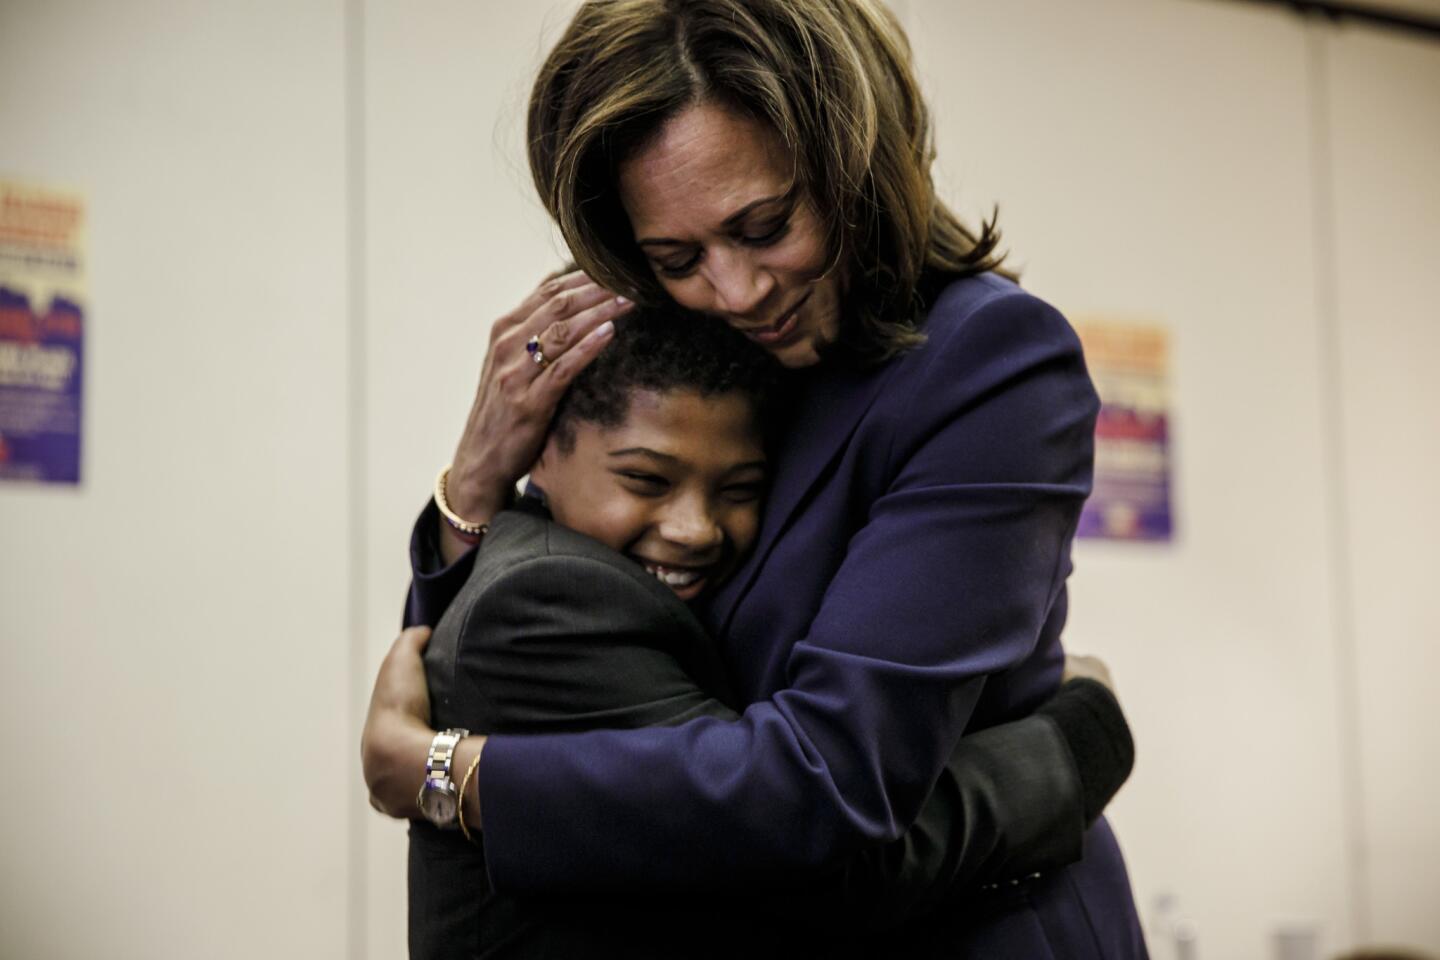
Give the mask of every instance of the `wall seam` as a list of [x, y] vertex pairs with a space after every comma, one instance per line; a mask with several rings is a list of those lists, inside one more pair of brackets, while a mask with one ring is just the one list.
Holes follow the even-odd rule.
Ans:
[[1351, 561], [1351, 519], [1349, 510], [1343, 401], [1344, 381], [1340, 340], [1337, 273], [1338, 265], [1332, 118], [1327, 47], [1333, 30], [1330, 24], [1311, 17], [1306, 26], [1311, 171], [1317, 336], [1320, 357], [1319, 404], [1326, 481], [1324, 485], [1330, 550], [1331, 608], [1334, 630], [1341, 807], [1352, 935], [1356, 944], [1369, 941], [1371, 924], [1369, 871], [1365, 821], [1354, 586], [1355, 573]]
[[342, 746], [350, 760], [345, 768], [350, 777], [341, 793], [346, 799], [347, 851], [345, 955], [352, 960], [365, 960], [368, 954], [366, 923], [368, 888], [368, 853], [366, 831], [370, 811], [363, 792], [352, 788], [360, 774], [358, 744], [368, 700], [368, 669], [365, 588], [369, 536], [367, 527], [368, 397], [367, 277], [365, 40], [364, 0], [344, 0], [345, 79], [345, 134], [347, 326], [346, 425], [347, 562], [348, 724], [351, 740]]

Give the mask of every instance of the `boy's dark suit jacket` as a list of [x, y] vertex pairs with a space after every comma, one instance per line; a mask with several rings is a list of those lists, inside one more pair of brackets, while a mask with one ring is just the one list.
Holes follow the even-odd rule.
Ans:
[[[610, 898], [512, 898], [490, 888], [482, 852], [459, 836], [418, 822], [411, 827], [409, 931], [412, 957], [696, 957], [925, 955], [924, 923], [906, 922], [904, 938], [896, 925], [942, 903], [957, 903], [984, 879], [1001, 880], [1074, 860], [1084, 826], [1075, 768], [1061, 737], [1049, 719], [1037, 717], [963, 739], [913, 828], [898, 842], [867, 850], [833, 875], [805, 879], [776, 876], [747, 899], [728, 895], [625, 890]], [[496, 517], [469, 579], [436, 628], [425, 655], [434, 725], [490, 733], [538, 733], [677, 724], [699, 716], [734, 719], [736, 702], [714, 644], [686, 605], [633, 561], [551, 521], [536, 500]], [[962, 909], [984, 909], [987, 894], [979, 894]], [[617, 830], [643, 830], [643, 824], [616, 825]]]

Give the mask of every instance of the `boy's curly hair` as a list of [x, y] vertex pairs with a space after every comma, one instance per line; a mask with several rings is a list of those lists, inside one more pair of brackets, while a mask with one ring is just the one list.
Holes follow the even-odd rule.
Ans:
[[739, 391], [751, 401], [757, 430], [773, 421], [767, 412], [778, 385], [779, 366], [768, 354], [723, 323], [670, 306], [654, 308], [637, 305], [629, 314], [617, 319], [614, 339], [574, 381], [559, 404], [551, 429], [561, 449], [568, 453], [574, 448], [574, 425], [580, 421], [613, 428], [625, 422], [635, 390], [668, 391], [686, 388], [708, 397]]

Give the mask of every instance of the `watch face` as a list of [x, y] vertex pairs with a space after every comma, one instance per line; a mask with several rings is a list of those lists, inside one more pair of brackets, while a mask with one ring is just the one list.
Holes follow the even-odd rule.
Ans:
[[443, 825], [453, 822], [456, 818], [458, 813], [455, 796], [440, 789], [427, 789], [422, 796], [420, 805], [422, 812], [432, 823]]

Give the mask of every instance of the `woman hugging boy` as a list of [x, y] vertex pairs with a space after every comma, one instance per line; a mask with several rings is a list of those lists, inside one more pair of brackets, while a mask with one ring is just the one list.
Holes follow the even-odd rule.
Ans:
[[[614, 342], [570, 385], [524, 495], [491, 523], [468, 579], [436, 628], [424, 656], [435, 728], [473, 733], [540, 734], [734, 720], [746, 706], [733, 692], [720, 653], [693, 610], [741, 565], [761, 529], [768, 442], [781, 404], [776, 362], [734, 330], [672, 309], [638, 309], [618, 322]], [[877, 941], [924, 938], [924, 915], [940, 907], [981, 910], [1012, 880], [1066, 862], [1078, 853], [1056, 844], [1060, 820], [1093, 820], [1129, 772], [1130, 752], [1095, 748], [1129, 740], [1118, 706], [1101, 684], [1083, 680], [1066, 684], [1040, 714], [963, 738], [916, 824], [897, 842], [865, 848], [824, 876], [775, 876], [746, 895], [748, 907], [737, 909], [735, 892], [625, 891], [623, 896], [514, 897], [491, 888], [485, 869], [482, 834], [474, 823], [454, 832], [412, 820], [409, 868], [411, 956], [623, 957], [760, 956], [815, 949], [818, 930], [833, 938], [826, 955], [873, 952]], [[465, 771], [455, 770], [448, 789], [475, 789]]]

